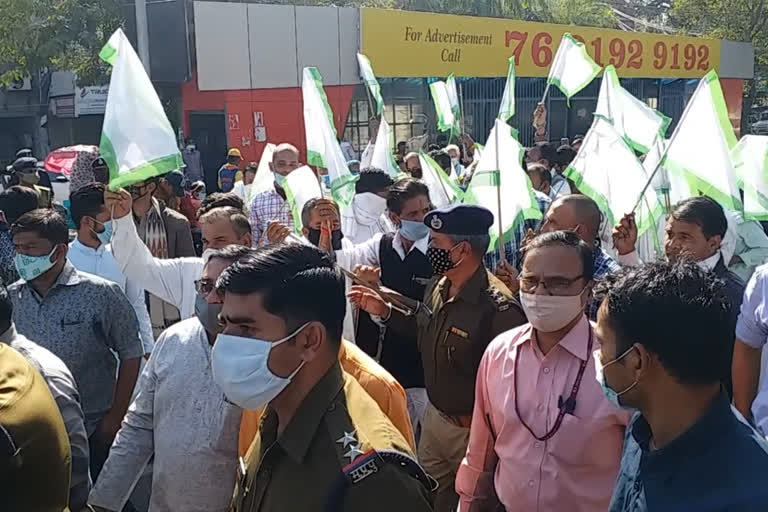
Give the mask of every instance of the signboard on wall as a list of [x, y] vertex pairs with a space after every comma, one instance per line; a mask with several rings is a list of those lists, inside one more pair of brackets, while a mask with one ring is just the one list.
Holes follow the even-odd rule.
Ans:
[[102, 86], [96, 86], [76, 87], [74, 98], [74, 114], [76, 118], [82, 115], [103, 115], [105, 112], [109, 86], [106, 85]]
[[439, 77], [454, 73], [458, 76], [483, 77], [506, 77], [508, 57], [514, 56], [517, 77], [546, 77], [564, 32], [568, 32], [584, 43], [590, 56], [601, 66], [614, 65], [620, 77], [671, 78], [700, 78], [711, 69], [720, 70], [721, 40], [630, 32], [607, 29], [539, 23], [515, 20], [363, 8], [361, 12], [362, 52], [370, 58], [377, 77]]

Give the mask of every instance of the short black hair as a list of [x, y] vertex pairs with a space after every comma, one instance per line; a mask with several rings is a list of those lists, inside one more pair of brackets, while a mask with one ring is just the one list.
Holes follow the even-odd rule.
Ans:
[[539, 163], [531, 163], [527, 165], [526, 172], [529, 174], [535, 174], [539, 176], [542, 181], [547, 183], [551, 185], [552, 178], [551, 173], [545, 166]]
[[100, 213], [101, 209], [104, 205], [104, 200], [105, 184], [95, 182], [87, 184], [71, 194], [70, 199], [70, 212], [75, 226], [80, 229], [82, 218], [87, 216], [94, 217]]
[[371, 167], [360, 170], [359, 178], [355, 185], [355, 190], [356, 194], [367, 193], [378, 193], [389, 188], [393, 184], [393, 180], [384, 170], [376, 168], [369, 168]]
[[6, 285], [11, 283], [4, 283], [0, 282], [0, 332], [4, 332], [9, 329], [12, 324], [13, 308], [13, 303], [7, 290]]
[[258, 293], [263, 294], [263, 306], [266, 311], [283, 319], [290, 333], [309, 321], [319, 321], [326, 329], [330, 341], [336, 348], [340, 344], [346, 310], [345, 284], [344, 279], [328, 254], [316, 248], [303, 244], [275, 244], [258, 249], [237, 261], [223, 272], [216, 283], [221, 292], [239, 295]]
[[406, 201], [421, 196], [426, 196], [427, 200], [430, 200], [428, 186], [423, 182], [414, 178], [404, 178], [394, 183], [390, 188], [388, 192], [386, 202], [388, 210], [398, 215], [402, 213], [403, 208]]
[[319, 203], [327, 203], [330, 201], [335, 207], [336, 211], [340, 214], [340, 210], [338, 204], [334, 201], [330, 199], [324, 198], [314, 198], [307, 201], [304, 205], [302, 209], [301, 216], [302, 226], [308, 228], [311, 220], [311, 213], [314, 208], [316, 208]]
[[13, 224], [17, 219], [26, 213], [38, 208], [39, 200], [39, 194], [35, 189], [16, 185], [0, 192], [0, 209], [5, 215], [6, 220], [9, 225]]
[[234, 262], [245, 257], [253, 255], [258, 250], [250, 247], [237, 245], [230, 245], [220, 249], [206, 251], [205, 258], [206, 263], [213, 259], [219, 259], [231, 262]]
[[453, 235], [451, 234], [446, 236], [448, 236], [454, 246], [460, 243], [464, 242], [468, 243], [474, 256], [481, 258], [486, 254], [490, 245], [490, 234], [472, 235]]
[[572, 147], [568, 145], [562, 145], [557, 148], [555, 162], [561, 165], [565, 166], [569, 166], [576, 156], [576, 151], [572, 149]]
[[608, 276], [596, 288], [596, 295], [602, 298], [602, 307], [610, 326], [617, 335], [617, 354], [623, 353], [635, 343], [640, 343], [658, 357], [665, 369], [683, 384], [709, 384], [724, 380], [729, 373], [734, 340], [733, 325], [730, 319], [732, 305], [726, 294], [724, 283], [712, 273], [704, 271], [693, 262], [652, 262], [639, 267], [629, 268]]
[[551, 165], [557, 162], [558, 156], [557, 148], [553, 143], [549, 142], [541, 142], [537, 143], [535, 147], [540, 149], [542, 156], [542, 158], [546, 159]]
[[724, 237], [728, 227], [727, 221], [722, 206], [712, 199], [706, 196], [696, 196], [684, 200], [676, 204], [671, 213], [671, 217], [676, 220], [691, 223], [699, 226], [707, 239], [717, 235]]
[[451, 158], [449, 154], [444, 150], [440, 149], [440, 150], [429, 151], [429, 156], [437, 163], [440, 168], [449, 173], [451, 166]]
[[26, 232], [35, 232], [42, 238], [48, 240], [53, 245], [64, 244], [68, 244], [69, 240], [69, 234], [66, 220], [58, 213], [51, 209], [36, 209], [23, 215], [11, 226], [11, 235], [14, 236], [19, 233]]
[[233, 193], [225, 193], [217, 192], [206, 196], [201, 202], [201, 205], [198, 212], [198, 216], [201, 216], [215, 208], [224, 207], [232, 207], [244, 213], [244, 203], [243, 199]]
[[582, 276], [587, 281], [592, 280], [594, 276], [594, 264], [595, 252], [593, 248], [579, 237], [579, 235], [572, 231], [555, 231], [547, 233], [539, 234], [530, 242], [526, 246], [522, 256], [523, 262], [526, 256], [536, 249], [555, 246], [560, 246], [573, 248], [578, 254], [582, 262], [583, 269]]

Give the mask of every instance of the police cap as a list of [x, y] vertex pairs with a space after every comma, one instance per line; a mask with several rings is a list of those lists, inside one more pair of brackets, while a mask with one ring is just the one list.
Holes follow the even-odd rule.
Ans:
[[472, 205], [459, 204], [434, 210], [427, 214], [424, 220], [424, 224], [434, 231], [442, 234], [453, 235], [483, 235], [488, 234], [489, 228], [493, 225], [494, 219], [493, 214], [487, 209], [483, 207]]
[[33, 157], [20, 157], [14, 161], [12, 166], [14, 171], [19, 172], [32, 172], [37, 171], [37, 159]]

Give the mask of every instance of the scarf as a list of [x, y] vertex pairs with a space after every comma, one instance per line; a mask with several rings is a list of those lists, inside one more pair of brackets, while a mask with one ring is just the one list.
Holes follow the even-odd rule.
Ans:
[[165, 225], [163, 221], [159, 203], [156, 199], [152, 198], [152, 205], [146, 215], [139, 221], [139, 232], [143, 241], [154, 257], [164, 259], [169, 258], [167, 235]]

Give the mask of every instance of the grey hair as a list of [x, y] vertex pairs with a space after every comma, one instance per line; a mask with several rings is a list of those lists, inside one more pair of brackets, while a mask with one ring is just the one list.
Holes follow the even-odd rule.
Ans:
[[490, 244], [490, 234], [485, 234], [483, 235], [448, 235], [454, 246], [463, 242], [468, 242], [474, 255], [480, 258], [484, 256], [487, 251]]

